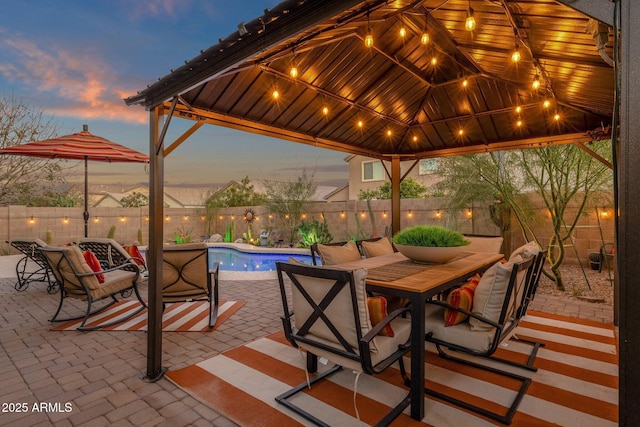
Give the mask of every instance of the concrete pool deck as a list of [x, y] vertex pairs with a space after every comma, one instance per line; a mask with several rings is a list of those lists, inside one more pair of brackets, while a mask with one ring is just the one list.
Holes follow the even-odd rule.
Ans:
[[[21, 256], [0, 256], [0, 385], [0, 402], [25, 402], [31, 408], [34, 403], [71, 403], [71, 412], [46, 412], [0, 413], [0, 425], [5, 426], [156, 426], [235, 426], [232, 422], [190, 396], [165, 378], [153, 383], [145, 383], [138, 376], [146, 370], [147, 335], [143, 332], [78, 331], [58, 332], [50, 330], [49, 319], [57, 306], [59, 294], [48, 295], [44, 286], [34, 282], [23, 292], [15, 291], [15, 264]], [[174, 370], [202, 361], [225, 351], [282, 329], [280, 317], [282, 309], [278, 284], [276, 279], [232, 280], [220, 277], [220, 298], [247, 301], [242, 308], [213, 332], [163, 332], [162, 360], [167, 369]], [[612, 307], [547, 295], [537, 295], [531, 309], [606, 322], [612, 322]], [[148, 291], [146, 282], [141, 288], [144, 297]], [[70, 306], [78, 310], [81, 306], [72, 301]]]

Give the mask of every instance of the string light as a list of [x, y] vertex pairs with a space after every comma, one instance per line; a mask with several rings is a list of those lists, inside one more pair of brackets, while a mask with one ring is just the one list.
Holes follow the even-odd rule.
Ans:
[[462, 82], [462, 86], [463, 88], [467, 88], [469, 84], [469, 82], [467, 78], [464, 78]]
[[433, 55], [430, 61], [431, 65], [433, 66], [437, 65], [438, 61], [437, 57], [434, 55]]
[[329, 108], [327, 106], [323, 106], [322, 111], [322, 112], [326, 117], [329, 113]]
[[519, 114], [522, 112], [522, 107], [520, 106], [516, 106], [515, 111], [518, 115]]
[[95, 216], [97, 217], [94, 217], [94, 223], [98, 223], [99, 221], [99, 217]]
[[280, 94], [278, 90], [276, 89], [274, 89], [272, 93], [272, 96], [274, 100], [278, 100], [280, 96]]
[[471, 216], [472, 218], [473, 214], [472, 209], [468, 208], [470, 209], [467, 209], [466, 214], [466, 216], [470, 218]]
[[559, 113], [555, 113], [554, 115], [554, 119], [555, 121], [559, 121], [561, 118], [560, 114]]
[[34, 216], [32, 215], [31, 214], [29, 221], [30, 224], [34, 224], [35, 222]]
[[516, 120], [516, 125], [517, 127], [521, 127], [523, 125], [523, 121], [522, 121], [521, 117], [518, 117], [517, 122]]
[[413, 216], [413, 212], [410, 210], [407, 215], [409, 217], [407, 218], [412, 218]]
[[537, 71], [532, 82], [532, 88], [533, 90], [537, 90], [539, 89], [541, 85], [540, 78]]
[[387, 211], [384, 211], [382, 215], [383, 218], [387, 218], [388, 216]]
[[362, 120], [358, 120], [357, 125], [358, 127], [362, 129], [364, 125], [364, 124]]
[[370, 20], [370, 13], [368, 10], [367, 15], [367, 33], [364, 40], [366, 48], [370, 48], [373, 46], [374, 42], [373, 36], [371, 31]]
[[435, 218], [440, 218], [442, 217], [442, 213], [441, 210], [437, 210], [435, 216], [437, 217]]
[[399, 32], [400, 37], [404, 38], [405, 37], [407, 32], [405, 27], [403, 26], [405, 25], [402, 25]]
[[125, 216], [121, 216], [120, 218], [120, 222], [125, 222], [126, 220]]
[[389, 128], [386, 133], [387, 137], [391, 137], [392, 136], [392, 132]]
[[430, 36], [428, 30], [428, 15], [426, 15], [425, 18], [425, 24], [423, 32], [421, 36], [420, 41], [422, 45], [427, 45], [430, 41]]
[[458, 131], [458, 135], [461, 136], [465, 135], [464, 134], [464, 129], [460, 128]]
[[298, 69], [296, 65], [294, 64], [293, 64], [290, 70], [290, 76], [294, 79], [296, 79], [298, 76]]
[[511, 59], [513, 63], [518, 63], [521, 59], [521, 54], [519, 50], [519, 46], [517, 42], [517, 36], [518, 36], [516, 27], [515, 29], [514, 27], [514, 36], [515, 48], [512, 54]]
[[466, 30], [471, 32], [472, 31], [476, 28], [476, 22], [474, 16], [474, 12], [470, 5], [470, 0], [468, 1], [469, 6], [467, 12], [467, 17], [465, 23], [465, 28]]
[[418, 142], [418, 137], [417, 135], [413, 135], [413, 139], [412, 137], [414, 143], [417, 142]]
[[64, 225], [65, 224], [68, 224], [69, 222], [69, 221], [68, 217], [65, 216], [63, 220]]
[[548, 99], [545, 99], [544, 103], [543, 101], [543, 107], [545, 108], [549, 108], [551, 104], [551, 103]]

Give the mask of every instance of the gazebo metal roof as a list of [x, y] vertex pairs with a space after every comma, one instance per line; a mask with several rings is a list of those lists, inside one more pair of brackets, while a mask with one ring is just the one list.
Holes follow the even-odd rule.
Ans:
[[[454, 155], [522, 146], [589, 141], [608, 133], [614, 102], [613, 35], [607, 26], [555, 0], [448, 0], [305, 0], [287, 0], [249, 23], [240, 23], [239, 29], [126, 101], [152, 108], [180, 95], [173, 115], [376, 158], [399, 155], [406, 159]], [[470, 3], [478, 26], [472, 32], [464, 29]], [[522, 57], [517, 64], [510, 59], [516, 45]], [[364, 40], [368, 32], [374, 37], [373, 47], [366, 47]], [[422, 45], [421, 36], [427, 30], [431, 40]], [[537, 76], [541, 83], [540, 90], [530, 87]], [[299, 72], [296, 78], [289, 73], [294, 65]], [[400, 36], [401, 27], [407, 35]]]

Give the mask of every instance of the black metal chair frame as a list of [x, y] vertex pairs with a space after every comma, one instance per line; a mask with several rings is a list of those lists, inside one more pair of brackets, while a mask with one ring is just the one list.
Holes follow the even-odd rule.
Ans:
[[[406, 342], [388, 357], [376, 365], [372, 365], [370, 343], [379, 332], [394, 319], [408, 312], [409, 308], [395, 310], [362, 337], [353, 271], [321, 268], [277, 262], [277, 270], [284, 312], [282, 320], [286, 340], [297, 349], [300, 343], [305, 343], [360, 363], [364, 372], [368, 374], [380, 373], [397, 361], [399, 365], [404, 384], [409, 387], [410, 381], [406, 373], [403, 361], [403, 355], [410, 350], [410, 341]], [[324, 311], [344, 287], [349, 287], [351, 296], [356, 333], [358, 338], [358, 352], [353, 349]], [[294, 404], [288, 399], [308, 387], [342, 369], [337, 363], [334, 367], [314, 377], [309, 383], [305, 382], [276, 397], [276, 401], [318, 426], [328, 426], [327, 424]], [[315, 312], [294, 332], [294, 313], [290, 308], [284, 280], [285, 275], [302, 295]], [[316, 304], [295, 276], [305, 276], [326, 279], [335, 281], [320, 303]], [[326, 325], [343, 348], [339, 349], [307, 337], [311, 328], [317, 322], [322, 322]], [[410, 398], [408, 393], [404, 399], [376, 424], [380, 426], [387, 426], [410, 404]], [[307, 350], [307, 371], [313, 373], [317, 372], [318, 357]]]
[[[479, 351], [435, 338], [431, 332], [426, 333], [425, 340], [434, 343], [440, 357], [513, 379], [521, 384], [514, 399], [505, 414], [496, 413], [453, 397], [436, 390], [425, 388], [425, 393], [506, 424], [510, 424], [531, 382], [530, 378], [454, 356], [446, 352], [444, 348], [496, 361], [535, 372], [537, 368], [533, 366], [539, 349], [545, 343], [529, 340], [521, 339], [513, 335], [513, 330], [517, 327], [520, 320], [526, 313], [529, 303], [533, 300], [542, 271], [547, 251], [545, 250], [529, 260], [515, 264], [511, 272], [510, 278], [498, 322], [488, 319], [460, 308], [452, 306], [441, 300], [431, 300], [426, 303], [448, 308], [465, 314], [495, 328], [493, 339], [489, 348], [484, 351]], [[502, 342], [510, 339], [528, 344], [533, 347], [525, 364], [494, 356], [495, 352]], [[514, 316], [508, 316], [512, 294], [516, 285], [518, 272], [526, 270], [523, 293], [520, 301], [513, 300], [516, 305]]]
[[44, 256], [38, 249], [42, 246], [35, 240], [17, 240], [7, 241], [10, 245], [19, 251], [24, 255], [16, 265], [17, 282], [14, 287], [18, 291], [25, 291], [31, 282], [47, 282], [47, 292], [51, 294], [56, 293], [59, 289], [59, 284], [55, 279], [51, 279], [52, 272]]
[[[60, 285], [60, 300], [56, 312], [50, 320], [51, 323], [69, 321], [83, 319], [77, 329], [83, 331], [95, 330], [114, 325], [122, 322], [136, 315], [147, 307], [139, 292], [137, 284], [138, 284], [139, 270], [135, 270], [131, 286], [121, 291], [120, 290], [104, 296], [94, 299], [91, 295], [90, 289], [85, 282], [85, 278], [102, 274], [106, 274], [112, 271], [123, 270], [131, 267], [126, 263], [109, 269], [105, 269], [100, 272], [86, 273], [79, 273], [67, 255], [63, 251], [62, 256], [56, 265], [52, 265], [46, 257], [45, 258], [57, 280]], [[87, 304], [87, 308], [84, 315], [60, 319], [57, 318], [62, 308], [64, 300], [67, 296], [68, 292], [65, 288], [65, 284], [64, 275], [58, 273], [63, 259], [70, 266], [74, 274], [84, 289], [86, 296]], [[119, 301], [115, 294], [121, 294], [128, 289], [131, 289], [135, 294], [138, 300], [141, 304], [141, 307], [126, 316], [118, 318], [110, 322], [93, 327], [84, 327], [90, 316], [103, 311]], [[107, 304], [97, 309], [92, 310], [92, 305], [97, 302], [104, 300], [109, 298], [112, 299]], [[38, 249], [43, 252], [50, 251], [59, 251], [59, 248], [45, 248]]]
[[[207, 267], [208, 265], [208, 249], [204, 247], [204, 251], [200, 251], [180, 267], [164, 259], [162, 263], [169, 266], [178, 273], [177, 279], [170, 283], [163, 283], [163, 311], [168, 303], [164, 301], [164, 291], [178, 282], [182, 280], [186, 284], [194, 287], [194, 299], [187, 296], [183, 299], [173, 299], [169, 303], [182, 301], [187, 302], [205, 300], [201, 297], [202, 293], [202, 286], [189, 280], [184, 276], [183, 271], [187, 265], [197, 261], [203, 256], [207, 256]], [[214, 263], [212, 268], [208, 269], [207, 280], [207, 295], [206, 299], [209, 303], [209, 327], [213, 327], [217, 321], [219, 306], [219, 263]]]

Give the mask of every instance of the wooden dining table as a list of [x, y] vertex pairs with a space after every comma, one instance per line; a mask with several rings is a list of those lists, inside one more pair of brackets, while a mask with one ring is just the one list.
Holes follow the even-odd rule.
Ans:
[[465, 252], [445, 264], [421, 264], [413, 262], [400, 253], [394, 253], [336, 265], [342, 268], [359, 268], [363, 267], [367, 269], [367, 290], [393, 296], [408, 298], [411, 303], [411, 383], [410, 387], [411, 417], [417, 420], [422, 420], [424, 416], [424, 406], [425, 392], [424, 388], [425, 370], [425, 301], [460, 284], [475, 274], [483, 271], [503, 258], [503, 254], [472, 252]]

